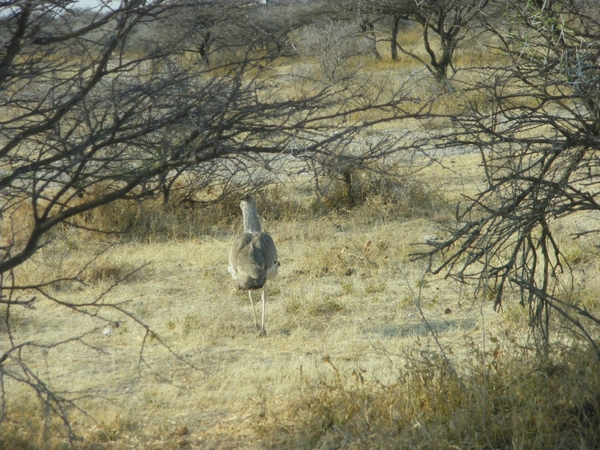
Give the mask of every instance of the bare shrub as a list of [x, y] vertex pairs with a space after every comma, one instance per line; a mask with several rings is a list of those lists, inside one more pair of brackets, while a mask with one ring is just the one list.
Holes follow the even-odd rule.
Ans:
[[597, 339], [600, 323], [597, 311], [588, 310], [561, 297], [562, 286], [572, 284], [573, 266], [559, 237], [561, 228], [567, 219], [574, 217], [588, 218], [571, 237], [578, 238], [599, 234], [596, 218], [600, 207], [598, 185], [600, 164], [597, 141], [598, 113], [600, 106], [599, 72], [597, 63], [600, 33], [599, 10], [597, 2], [544, 2], [496, 2], [504, 17], [503, 21], [490, 20], [486, 25], [496, 37], [498, 60], [509, 61], [501, 66], [494, 62], [477, 67], [467, 90], [479, 96], [460, 104], [452, 118], [456, 127], [442, 136], [440, 147], [464, 146], [479, 152], [485, 173], [485, 185], [456, 210], [456, 223], [449, 239], [431, 254], [451, 249], [433, 269], [435, 273], [444, 272], [461, 280], [472, 280], [481, 288], [493, 286], [495, 307], [500, 309], [504, 298], [516, 291], [527, 307], [541, 354], [547, 354], [554, 314], [568, 321], [575, 335], [584, 335], [600, 354]]
[[350, 23], [330, 21], [326, 24], [310, 25], [303, 29], [302, 37], [298, 45], [298, 51], [305, 57], [316, 57], [323, 74], [328, 80], [335, 81], [343, 78], [356, 69], [351, 64], [351, 57], [368, 54], [369, 50], [368, 45], [357, 33], [358, 25]]
[[340, 174], [332, 171], [329, 178], [321, 181], [319, 186], [322, 197], [314, 202], [313, 209], [318, 210], [321, 206], [328, 210], [334, 209], [341, 210], [352, 208], [361, 207], [371, 212], [374, 217], [383, 217], [387, 219], [423, 217], [433, 218], [441, 215], [448, 215], [449, 206], [445, 200], [443, 193], [433, 189], [416, 175], [397, 175], [384, 168], [354, 165]]
[[598, 410], [600, 406], [596, 388], [598, 381], [598, 361], [583, 349], [561, 349], [551, 363], [540, 366], [534, 354], [496, 345], [488, 356], [472, 349], [468, 360], [460, 363], [460, 380], [445, 360], [419, 349], [408, 350], [401, 355], [389, 354], [391, 358], [402, 360], [397, 381], [386, 384], [380, 382], [377, 375], [356, 365], [353, 369], [338, 369], [339, 361], [328, 357], [323, 357], [321, 376], [306, 383], [294, 406], [267, 423], [265, 433], [277, 444], [285, 442], [299, 448], [331, 448], [359, 441], [361, 447], [392, 449], [397, 448], [504, 448], [508, 445], [529, 448], [559, 449], [580, 447], [596, 448], [600, 443]]

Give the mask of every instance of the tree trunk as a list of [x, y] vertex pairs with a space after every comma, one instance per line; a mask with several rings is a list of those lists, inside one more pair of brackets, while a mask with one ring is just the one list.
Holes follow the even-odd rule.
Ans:
[[393, 61], [399, 61], [398, 52], [398, 45], [397, 40], [399, 28], [399, 25], [401, 18], [399, 15], [395, 15], [393, 21], [393, 25], [391, 33], [391, 57]]

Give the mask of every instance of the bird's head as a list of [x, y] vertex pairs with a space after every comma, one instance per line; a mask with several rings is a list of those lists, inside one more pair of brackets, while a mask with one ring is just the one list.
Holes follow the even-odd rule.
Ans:
[[250, 194], [246, 194], [241, 198], [240, 207], [243, 209], [247, 208], [252, 209], [256, 209], [256, 202], [255, 198], [251, 195]]

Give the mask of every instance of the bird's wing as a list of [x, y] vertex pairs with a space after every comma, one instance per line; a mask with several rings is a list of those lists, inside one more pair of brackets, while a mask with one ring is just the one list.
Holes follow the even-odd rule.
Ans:
[[235, 238], [229, 256], [229, 271], [234, 274], [234, 278], [238, 281], [238, 286], [242, 289], [254, 289], [262, 287], [266, 278], [266, 271], [264, 259], [262, 252], [254, 243], [256, 233], [245, 233]]
[[235, 278], [237, 270], [238, 264], [237, 260], [240, 253], [244, 247], [248, 245], [248, 238], [251, 238], [251, 236], [245, 233], [237, 236], [234, 240], [230, 249], [229, 256], [229, 271]]
[[261, 255], [263, 262], [265, 268], [267, 269], [277, 263], [278, 257], [277, 250], [274, 242], [272, 238], [268, 233], [264, 232], [254, 233], [253, 240], [253, 244], [255, 248]]

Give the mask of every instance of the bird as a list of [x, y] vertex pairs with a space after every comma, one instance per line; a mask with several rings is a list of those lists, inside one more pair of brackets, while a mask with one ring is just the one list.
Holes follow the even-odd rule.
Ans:
[[240, 207], [242, 211], [244, 231], [234, 239], [229, 255], [229, 264], [228, 271], [237, 282], [238, 289], [248, 291], [253, 310], [255, 325], [258, 329], [258, 324], [252, 291], [262, 289], [262, 319], [259, 337], [266, 337], [265, 320], [265, 309], [267, 297], [266, 287], [267, 282], [275, 279], [280, 265], [275, 244], [270, 234], [262, 230], [257, 210], [257, 204], [255, 198], [249, 194], [241, 198]]

